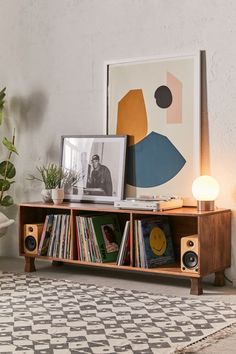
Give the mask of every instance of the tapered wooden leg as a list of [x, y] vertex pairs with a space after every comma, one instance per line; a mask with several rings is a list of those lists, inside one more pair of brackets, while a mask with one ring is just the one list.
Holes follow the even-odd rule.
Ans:
[[190, 294], [195, 295], [199, 295], [203, 294], [202, 284], [201, 282], [201, 278], [191, 278], [191, 287]]
[[25, 256], [25, 272], [32, 272], [36, 271], [35, 264], [35, 258], [31, 257], [29, 257]]
[[217, 286], [223, 286], [225, 285], [224, 270], [217, 272], [215, 272], [215, 278], [214, 285]]

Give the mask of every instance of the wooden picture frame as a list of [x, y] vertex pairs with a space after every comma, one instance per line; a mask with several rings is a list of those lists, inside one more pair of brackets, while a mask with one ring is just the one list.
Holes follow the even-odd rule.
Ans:
[[61, 165], [64, 171], [68, 173], [70, 177], [65, 186], [65, 200], [73, 202], [79, 202], [83, 201], [101, 203], [112, 203], [123, 198], [124, 188], [125, 159], [126, 155], [126, 144], [127, 136], [105, 135], [64, 135], [61, 139]]

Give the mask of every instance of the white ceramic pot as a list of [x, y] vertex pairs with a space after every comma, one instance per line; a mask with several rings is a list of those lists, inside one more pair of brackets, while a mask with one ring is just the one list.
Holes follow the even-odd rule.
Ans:
[[41, 192], [41, 197], [42, 195], [43, 202], [48, 203], [52, 202], [52, 194], [51, 196], [52, 192], [51, 192], [52, 190], [50, 189], [43, 189]]
[[52, 199], [54, 204], [61, 204], [63, 202], [64, 196], [64, 188], [58, 188], [56, 189], [52, 189]]

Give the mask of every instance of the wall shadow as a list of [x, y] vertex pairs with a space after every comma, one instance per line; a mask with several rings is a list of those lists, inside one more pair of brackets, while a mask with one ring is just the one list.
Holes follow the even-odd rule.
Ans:
[[42, 123], [43, 119], [48, 103], [48, 99], [44, 92], [40, 91], [41, 90], [37, 90], [33, 92], [27, 97], [15, 96], [11, 99], [10, 104], [10, 111], [13, 116], [17, 117], [17, 121], [15, 122], [16, 126], [16, 130], [17, 130], [20, 136], [21, 132], [27, 130], [32, 131], [37, 130]]
[[211, 176], [210, 167], [210, 159], [209, 136], [209, 131], [208, 108], [207, 85], [207, 70], [206, 55], [206, 51], [200, 51], [200, 62], [201, 66], [200, 79], [200, 98], [201, 102], [200, 105], [201, 139], [200, 152], [201, 150], [201, 163], [200, 170], [202, 175], [206, 174]]

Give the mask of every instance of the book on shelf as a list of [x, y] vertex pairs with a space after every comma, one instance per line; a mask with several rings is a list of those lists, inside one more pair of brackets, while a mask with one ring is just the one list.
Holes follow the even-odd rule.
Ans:
[[124, 230], [121, 243], [118, 254], [117, 259], [117, 265], [130, 265], [130, 220], [126, 221]]
[[83, 261], [96, 262], [112, 262], [117, 260], [118, 251], [120, 246], [122, 236], [117, 215], [115, 214], [103, 214], [97, 215], [86, 215], [76, 216], [76, 239], [78, 259]]
[[140, 219], [135, 221], [135, 235], [134, 239], [135, 243], [135, 266], [139, 267], [148, 268], [154, 268], [158, 266], [175, 262], [175, 258], [170, 226], [168, 221], [168, 217], [162, 217], [157, 217], [150, 219]]

